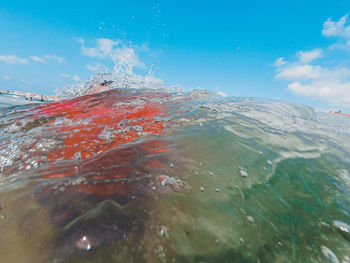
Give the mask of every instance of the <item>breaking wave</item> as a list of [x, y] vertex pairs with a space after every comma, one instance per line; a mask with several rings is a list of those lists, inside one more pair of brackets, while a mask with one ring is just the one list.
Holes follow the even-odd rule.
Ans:
[[60, 91], [61, 101], [39, 104], [0, 108], [0, 233], [0, 258], [2, 262], [235, 262], [343, 262], [349, 261], [350, 203], [350, 118], [315, 112], [312, 108], [291, 103], [250, 98], [224, 98], [204, 90], [194, 90], [185, 94], [177, 88], [167, 87], [150, 75], [140, 76], [132, 72], [131, 68], [119, 65], [113, 72], [96, 74], [86, 82]]

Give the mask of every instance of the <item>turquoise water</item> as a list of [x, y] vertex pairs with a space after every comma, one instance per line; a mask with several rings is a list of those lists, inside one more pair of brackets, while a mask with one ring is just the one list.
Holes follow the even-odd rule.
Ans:
[[[266, 101], [249, 98], [224, 98], [199, 89], [186, 94], [153, 90], [117, 89], [74, 99], [80, 102], [74, 116], [82, 108], [87, 110], [98, 105], [104, 105], [102, 109], [132, 106], [123, 110], [129, 111], [148, 105], [156, 105], [163, 110], [147, 123], [163, 123], [165, 128], [160, 132], [145, 132], [145, 115], [138, 116], [138, 123], [131, 124], [125, 116], [118, 123], [124, 127], [112, 130], [106, 126], [98, 136], [111, 143], [117, 134], [131, 135], [131, 130], [140, 131], [135, 138], [104, 150], [90, 152], [85, 159], [79, 149], [90, 140], [95, 142], [90, 125], [95, 117], [80, 118], [79, 122], [56, 108], [53, 116], [41, 115], [47, 104], [0, 108], [1, 160], [0, 199], [3, 208], [0, 212], [0, 262], [349, 262], [350, 240], [350, 118], [319, 113], [308, 107], [277, 101]], [[67, 138], [73, 138], [75, 133], [88, 134], [85, 141], [77, 141], [73, 148], [76, 152], [69, 158], [50, 159], [50, 154], [59, 150], [66, 151]]]

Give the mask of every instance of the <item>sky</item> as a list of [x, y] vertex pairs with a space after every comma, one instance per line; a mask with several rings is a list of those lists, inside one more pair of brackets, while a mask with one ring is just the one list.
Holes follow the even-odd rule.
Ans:
[[145, 75], [152, 69], [152, 74], [170, 86], [178, 86], [187, 91], [198, 88], [216, 92], [224, 96], [238, 96], [277, 99], [308, 105], [320, 110], [341, 110], [350, 113], [350, 17], [350, 0], [296, 0], [256, 1], [250, 0], [212, 1], [182, 1], [131, 1], [42, 1], [2, 0], [0, 4], [0, 90], [27, 91], [52, 95], [59, 88], [88, 80], [92, 74], [113, 68], [114, 61], [126, 60], [133, 65], [136, 73]]

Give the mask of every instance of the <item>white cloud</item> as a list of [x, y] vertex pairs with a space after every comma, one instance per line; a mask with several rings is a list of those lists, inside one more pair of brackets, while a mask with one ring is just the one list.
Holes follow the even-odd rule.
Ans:
[[71, 76], [70, 75], [66, 73], [62, 73], [61, 76], [61, 77], [66, 78], [70, 78]]
[[96, 65], [89, 65], [91, 64], [86, 65], [86, 68], [91, 71], [98, 71], [102, 69], [103, 67], [103, 65], [99, 63], [94, 64]]
[[48, 54], [49, 55], [45, 55], [41, 57], [37, 56], [30, 56], [29, 58], [34, 61], [36, 62], [45, 63], [48, 61], [46, 60], [54, 60], [59, 63], [64, 63], [65, 61], [66, 60], [62, 57], [60, 57], [56, 55], [52, 55]]
[[29, 63], [27, 59], [17, 57], [16, 55], [0, 55], [0, 61], [2, 61], [9, 64], [20, 64], [25, 65]]
[[30, 85], [31, 83], [31, 81], [27, 81], [23, 79], [19, 80], [23, 83], [26, 83], [24, 84]]
[[279, 70], [281, 71], [276, 76], [276, 78], [288, 80], [293, 82], [288, 84], [288, 90], [289, 90], [299, 95], [310, 97], [316, 99], [320, 99], [329, 102], [333, 104], [337, 104], [348, 107], [350, 106], [350, 69], [345, 67], [340, 67], [328, 68], [320, 66], [312, 66], [308, 64], [304, 65], [299, 65], [293, 64]]
[[320, 99], [330, 102], [333, 104], [346, 105], [350, 105], [350, 82], [333, 82], [320, 80], [307, 84], [303, 84], [299, 82], [294, 82], [288, 85], [288, 89], [299, 95]]
[[76, 76], [72, 76], [73, 80], [77, 82], [81, 80], [80, 77], [75, 75]]
[[304, 65], [293, 65], [282, 69], [276, 76], [276, 78], [291, 80], [310, 79], [315, 79], [319, 77], [320, 75], [320, 67], [316, 66]]
[[331, 18], [327, 18], [329, 19], [325, 22], [324, 21], [322, 32], [323, 35], [328, 37], [332, 36], [337, 37], [341, 37], [350, 38], [350, 26], [345, 26], [346, 23], [348, 18], [348, 15], [345, 15], [338, 20], [340, 21], [332, 21]]
[[6, 80], [10, 80], [13, 78], [11, 76], [3, 75], [2, 74], [1, 78]]
[[29, 58], [34, 61], [42, 63], [46, 63], [46, 60], [43, 58], [36, 56], [30, 56]]
[[73, 39], [80, 44], [84, 45], [85, 43], [85, 39], [77, 37]]
[[304, 63], [309, 63], [314, 60], [322, 57], [323, 53], [322, 49], [321, 49], [317, 48], [319, 49], [314, 49], [310, 51], [300, 51], [298, 52], [298, 56], [301, 62]]
[[120, 44], [120, 40], [112, 41], [114, 40], [108, 39], [97, 39], [97, 43], [96, 47], [88, 48], [87, 48], [84, 46], [82, 46], [82, 53], [87, 56], [91, 57], [95, 57], [100, 59], [104, 58], [108, 58], [111, 57], [114, 51], [114, 48], [115, 46]]
[[[338, 107], [342, 106], [346, 108], [350, 108], [350, 68], [343, 66], [344, 60], [340, 60], [339, 66], [330, 67], [326, 67], [321, 63], [328, 62], [324, 59], [330, 58], [333, 64], [335, 58], [330, 57], [335, 53], [331, 51], [337, 49], [342, 52], [346, 52], [350, 51], [350, 26], [346, 26], [348, 15], [345, 15], [337, 21], [333, 21], [329, 19], [323, 24], [322, 34], [327, 37], [337, 37], [338, 42], [332, 45], [327, 49], [322, 49], [318, 48], [308, 51], [299, 51], [297, 54], [298, 60], [291, 62], [285, 61], [281, 58], [277, 59], [274, 64], [276, 68], [276, 79], [281, 79], [289, 81], [286, 89], [298, 95], [309, 97], [313, 99], [319, 99], [325, 101]], [[316, 59], [320, 59], [319, 65], [310, 65], [310, 63], [315, 61]], [[348, 52], [344, 54], [348, 57]], [[342, 53], [337, 53], [338, 56]]]
[[88, 48], [82, 45], [81, 51], [82, 49], [82, 54], [91, 57], [99, 59], [104, 59], [109, 58], [113, 60], [117, 64], [130, 67], [136, 66], [142, 68], [146, 68], [144, 64], [139, 59], [137, 55], [133, 49], [122, 44], [121, 40], [114, 40], [103, 38], [96, 40], [96, 46]]
[[61, 77], [65, 78], [72, 79], [77, 82], [79, 82], [81, 80], [79, 76], [67, 74], [68, 73], [63, 73], [62, 72]]
[[65, 62], [65, 58], [55, 55], [51, 55], [50, 54], [42, 56], [46, 59], [55, 60], [59, 63], [63, 63]]
[[286, 62], [285, 62], [283, 57], [281, 57], [277, 59], [276, 60], [274, 64], [275, 67], [280, 67], [286, 64]]

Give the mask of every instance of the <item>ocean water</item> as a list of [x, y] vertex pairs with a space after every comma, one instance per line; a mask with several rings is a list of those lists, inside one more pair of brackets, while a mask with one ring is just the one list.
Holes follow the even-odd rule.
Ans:
[[102, 74], [77, 89], [66, 90], [60, 102], [0, 107], [0, 262], [350, 262], [350, 118], [316, 112], [311, 108], [286, 102], [263, 100], [252, 98], [224, 98], [204, 90], [196, 90], [186, 93], [154, 84], [145, 79], [123, 78], [124, 82], [114, 80], [109, 74]]

